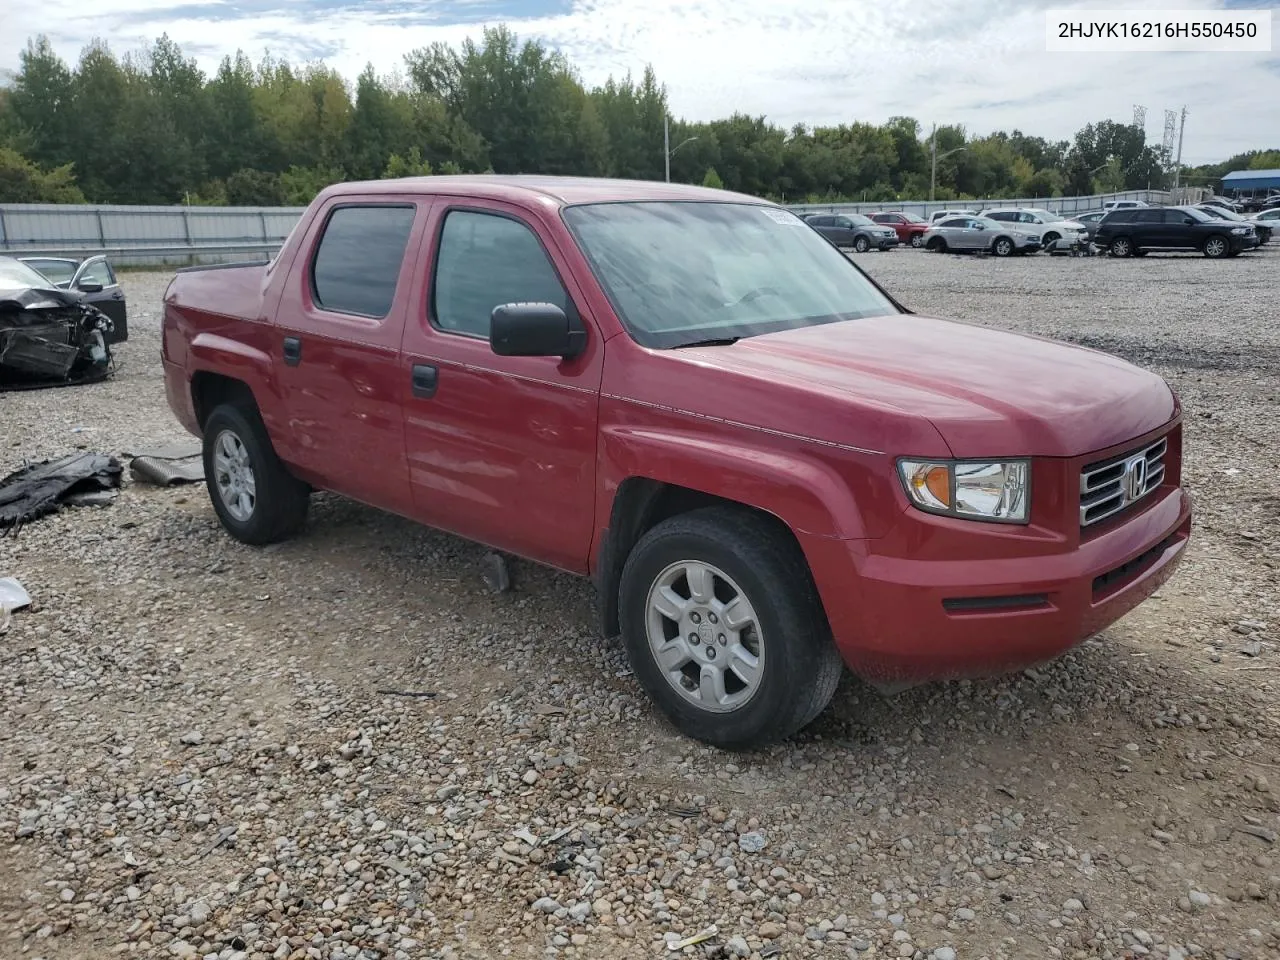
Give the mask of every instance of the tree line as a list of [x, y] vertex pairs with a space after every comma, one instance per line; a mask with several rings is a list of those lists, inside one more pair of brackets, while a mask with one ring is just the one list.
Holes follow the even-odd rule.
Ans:
[[[165, 35], [145, 50], [118, 56], [102, 41], [86, 46], [74, 68], [63, 61], [43, 36], [29, 42], [11, 84], [0, 90], [0, 202], [93, 202], [130, 204], [303, 205], [331, 182], [439, 173], [540, 173], [660, 179], [664, 176], [663, 120], [669, 116], [666, 90], [651, 70], [588, 88], [565, 56], [499, 26], [456, 48], [439, 43], [409, 53], [402, 69], [380, 76], [370, 64], [352, 83], [322, 63], [295, 65], [268, 55], [256, 64], [238, 51], [208, 76]], [[1109, 120], [1088, 124], [1070, 140], [1053, 141], [1016, 131], [974, 136], [957, 124], [926, 131], [916, 119], [899, 116], [880, 124], [855, 121], [831, 127], [784, 127], [744, 113], [709, 122], [670, 121], [671, 177], [788, 202], [928, 199], [935, 150], [937, 200], [1002, 196], [1042, 197], [1164, 187], [1170, 182], [1170, 159], [1138, 127]], [[1183, 183], [1203, 183], [1231, 168], [1280, 166], [1280, 150], [1239, 155], [1214, 166], [1183, 171]]]

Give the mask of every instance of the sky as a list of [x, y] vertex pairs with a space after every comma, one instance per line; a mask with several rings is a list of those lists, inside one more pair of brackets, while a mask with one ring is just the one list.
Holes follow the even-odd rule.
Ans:
[[[1187, 109], [1182, 161], [1192, 164], [1221, 160], [1247, 149], [1280, 148], [1280, 19], [1275, 4], [1250, 0], [1168, 0], [1102, 3], [1067, 0], [972, 0], [965, 2], [865, 0], [99, 0], [90, 6], [79, 0], [0, 0], [0, 70], [16, 68], [25, 39], [43, 32], [69, 63], [92, 38], [105, 40], [120, 54], [167, 34], [211, 73], [222, 56], [241, 49], [256, 61], [266, 51], [293, 61], [322, 59], [352, 80], [368, 62], [381, 74], [402, 68], [404, 54], [433, 42], [479, 38], [484, 26], [505, 23], [522, 38], [536, 39], [567, 54], [589, 85], [652, 65], [667, 89], [673, 116], [707, 121], [741, 111], [782, 124], [830, 125], [855, 121], [880, 123], [895, 115], [912, 115], [924, 124], [961, 123], [974, 135], [1013, 129], [1053, 139], [1066, 139], [1087, 122], [1103, 119], [1131, 122], [1135, 105], [1145, 106], [1148, 141], [1160, 143], [1165, 111]], [[1124, 9], [1229, 8], [1273, 9], [1274, 45], [1270, 53], [1048, 53], [1045, 49], [1045, 10], [1076, 8]]]

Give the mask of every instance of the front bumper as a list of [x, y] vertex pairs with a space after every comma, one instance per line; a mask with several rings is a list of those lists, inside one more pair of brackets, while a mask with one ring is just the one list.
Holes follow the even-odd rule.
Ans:
[[1111, 522], [1065, 537], [1023, 527], [1016, 533], [997, 525], [928, 517], [908, 506], [897, 534], [877, 540], [841, 540], [811, 536], [800, 536], [837, 645], [849, 669], [874, 685], [900, 687], [933, 680], [1002, 674], [1051, 660], [1116, 621], [1153, 594], [1172, 574], [1185, 553], [1191, 530], [1191, 503], [1180, 483], [1180, 467], [1170, 464], [1173, 482], [1150, 494], [1149, 501]]
[[902, 242], [896, 233], [891, 236], [885, 237], [873, 237], [871, 242], [881, 250], [886, 250], [895, 247]]

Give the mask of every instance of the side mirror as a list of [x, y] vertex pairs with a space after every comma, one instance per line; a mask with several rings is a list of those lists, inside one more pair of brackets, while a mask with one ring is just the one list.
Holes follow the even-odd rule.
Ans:
[[534, 356], [572, 358], [581, 353], [587, 343], [585, 331], [572, 329], [568, 317], [559, 306], [549, 303], [508, 303], [496, 307], [492, 310], [489, 337], [492, 351], [499, 356]]
[[1187, 225], [1192, 225], [1197, 222], [1195, 219], [1188, 216], [1183, 218], [1183, 223]]
[[78, 290], [88, 293], [96, 293], [103, 291], [103, 284], [92, 281], [81, 281], [77, 286]]

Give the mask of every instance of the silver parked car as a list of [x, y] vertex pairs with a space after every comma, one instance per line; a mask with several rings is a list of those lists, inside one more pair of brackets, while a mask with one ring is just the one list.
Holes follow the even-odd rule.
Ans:
[[1023, 224], [1028, 231], [1038, 232], [1044, 249], [1050, 248], [1059, 240], [1074, 242], [1086, 239], [1088, 235], [1087, 227], [1079, 221], [1065, 218], [1059, 214], [1041, 208], [1019, 208], [1017, 209], [992, 209], [983, 212], [982, 217], [1002, 222]]
[[982, 217], [957, 217], [940, 220], [924, 234], [924, 245], [927, 249], [938, 252], [989, 251], [997, 256], [1008, 256], [1015, 253], [1033, 253], [1041, 248], [1040, 234], [1029, 229], [1031, 225], [1017, 222], [1002, 222]]

